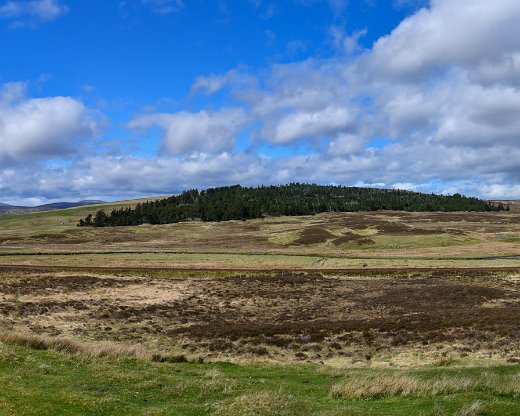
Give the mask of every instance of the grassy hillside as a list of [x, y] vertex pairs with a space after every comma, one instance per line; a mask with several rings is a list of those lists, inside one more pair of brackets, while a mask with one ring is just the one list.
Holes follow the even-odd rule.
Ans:
[[43, 230], [53, 230], [76, 226], [79, 219], [98, 209], [103, 209], [107, 211], [129, 207], [135, 207], [138, 203], [142, 203], [156, 199], [158, 197], [152, 197], [147, 199], [140, 199], [92, 205], [87, 205], [78, 207], [39, 212], [0, 216], [0, 229], [7, 231], [13, 230], [20, 231], [24, 230], [28, 232], [36, 229]]

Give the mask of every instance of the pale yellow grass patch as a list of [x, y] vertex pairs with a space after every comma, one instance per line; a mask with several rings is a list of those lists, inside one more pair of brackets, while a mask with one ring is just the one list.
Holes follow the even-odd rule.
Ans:
[[222, 394], [227, 394], [233, 392], [238, 385], [238, 381], [234, 379], [231, 379], [215, 367], [204, 372], [199, 383], [198, 384], [201, 389], [207, 392], [219, 392]]
[[457, 416], [478, 416], [482, 407], [482, 406], [481, 402], [477, 400], [462, 409]]
[[464, 391], [475, 386], [475, 381], [469, 378], [458, 376], [450, 376], [444, 375], [436, 379], [432, 379], [424, 380], [412, 375], [396, 373], [397, 374], [377, 375], [364, 375], [358, 374], [354, 376], [349, 376], [346, 381], [335, 385], [331, 388], [331, 396], [335, 398], [348, 399], [368, 399], [377, 397], [398, 396], [406, 397], [409, 396], [430, 396], [450, 394]]
[[[375, 373], [363, 374], [349, 374], [344, 381], [333, 386], [330, 391], [331, 397], [342, 399], [370, 399], [378, 397], [384, 397], [395, 396], [406, 397], [410, 396], [415, 397], [435, 396], [459, 393], [474, 390], [488, 390], [500, 395], [511, 395], [518, 396], [520, 392], [520, 373], [510, 375], [500, 376], [491, 373], [487, 373], [480, 377], [472, 377], [453, 374], [443, 374], [438, 377], [425, 379], [415, 374], [409, 374], [397, 372], [390, 374], [379, 374]], [[460, 413], [470, 415], [474, 413]], [[471, 406], [466, 410], [470, 412]]]
[[0, 341], [28, 347], [30, 348], [44, 350], [53, 350], [78, 355], [96, 357], [107, 357], [105, 356], [115, 357], [150, 358], [150, 354], [141, 347], [136, 345], [130, 346], [119, 343], [109, 342], [87, 343], [71, 339], [61, 338], [55, 338], [37, 335], [12, 332], [7, 333], [0, 333]]
[[62, 352], [73, 355], [84, 357], [132, 358], [143, 359], [158, 362], [169, 362], [173, 363], [186, 362], [201, 362], [200, 358], [195, 356], [188, 357], [184, 355], [166, 353], [150, 350], [141, 345], [131, 345], [106, 341], [96, 342], [87, 342], [66, 338], [59, 338], [30, 334], [19, 332], [0, 332], [0, 343], [13, 344], [22, 346], [37, 350], [49, 350]]

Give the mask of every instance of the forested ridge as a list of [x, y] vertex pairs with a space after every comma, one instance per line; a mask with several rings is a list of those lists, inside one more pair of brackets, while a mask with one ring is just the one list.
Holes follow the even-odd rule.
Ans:
[[145, 224], [164, 224], [190, 220], [213, 221], [242, 220], [274, 216], [287, 216], [309, 215], [325, 212], [371, 211], [384, 210], [413, 211], [498, 211], [509, 209], [501, 203], [496, 205], [473, 197], [467, 197], [457, 194], [448, 196], [444, 195], [426, 194], [402, 190], [336, 186], [326, 186], [311, 184], [292, 183], [288, 185], [278, 186], [243, 187], [239, 185], [206, 189], [201, 191], [194, 189], [188, 190], [178, 195], [138, 204], [133, 208], [122, 208], [107, 214], [102, 210], [79, 221], [79, 226], [127, 226]]

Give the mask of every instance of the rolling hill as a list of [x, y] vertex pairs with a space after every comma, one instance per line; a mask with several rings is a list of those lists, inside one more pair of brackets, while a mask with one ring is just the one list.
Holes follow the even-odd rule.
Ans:
[[83, 200], [76, 202], [65, 202], [67, 201], [60, 202], [41, 205], [32, 207], [24, 206], [17, 206], [4, 203], [0, 203], [0, 215], [11, 215], [16, 214], [47, 211], [77, 207], [84, 206], [102, 204], [106, 202], [99, 200]]

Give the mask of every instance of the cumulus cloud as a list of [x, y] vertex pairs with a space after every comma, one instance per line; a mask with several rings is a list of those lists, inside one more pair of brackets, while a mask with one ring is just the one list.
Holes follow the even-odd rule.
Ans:
[[[194, 112], [144, 114], [136, 117], [128, 124], [131, 129], [159, 128], [163, 132], [162, 151], [156, 158], [132, 157], [114, 158], [97, 154], [75, 160], [68, 168], [48, 168], [44, 171], [30, 172], [24, 166], [12, 165], [0, 172], [0, 196], [10, 194], [25, 198], [31, 195], [71, 195], [113, 198], [177, 192], [187, 187], [203, 187], [237, 183], [248, 185], [305, 181], [353, 185], [370, 184], [429, 192], [466, 193], [487, 198], [520, 198], [520, 32], [520, 3], [516, 0], [432, 0], [429, 4], [404, 20], [391, 33], [377, 41], [374, 47], [353, 55], [345, 54], [345, 48], [355, 52], [355, 38], [339, 33], [338, 46], [343, 50], [336, 57], [275, 65], [257, 75], [240, 68], [221, 75], [200, 76], [193, 84], [191, 94], [229, 93], [226, 102], [235, 101], [234, 107]], [[46, 149], [67, 147], [66, 137], [93, 134], [83, 105], [70, 98], [25, 99], [22, 85], [11, 85], [4, 88], [0, 101], [0, 158], [22, 159], [40, 154], [41, 143], [61, 143]], [[237, 137], [253, 130], [250, 137], [280, 149], [312, 139], [317, 144], [312, 155], [266, 157], [252, 152], [238, 153], [234, 150]], [[33, 128], [18, 121], [31, 119], [44, 125], [49, 116], [66, 127], [47, 134], [48, 128]], [[84, 127], [78, 131], [62, 120], [75, 119]], [[18, 137], [8, 147], [3, 137]], [[48, 108], [67, 109], [68, 116]], [[73, 133], [64, 136], [58, 133], [67, 129]], [[6, 132], [9, 125], [19, 126]]]
[[224, 109], [216, 112], [202, 111], [196, 113], [182, 112], [170, 114], [166, 113], [158, 114], [143, 115], [136, 118], [129, 123], [129, 127], [133, 129], [146, 129], [152, 127], [159, 127], [164, 131], [162, 147], [165, 151], [172, 154], [182, 154], [194, 152], [216, 153], [232, 149], [234, 145], [236, 136], [249, 120], [243, 109], [231, 108], [233, 109]]
[[0, 18], [11, 20], [13, 26], [30, 26], [40, 22], [51, 21], [64, 14], [68, 11], [68, 8], [58, 0], [12, 0], [0, 5]]
[[[328, 154], [348, 155], [356, 152], [358, 175], [368, 182], [382, 178], [387, 183], [404, 183], [413, 178], [418, 182], [451, 181], [499, 172], [500, 181], [512, 181], [519, 176], [520, 166], [515, 155], [519, 154], [520, 132], [520, 97], [517, 68], [520, 49], [520, 28], [516, 23], [520, 14], [520, 5], [517, 1], [503, 0], [493, 3], [481, 0], [455, 2], [443, 0], [433, 0], [430, 6], [405, 19], [392, 33], [376, 42], [374, 48], [351, 60], [308, 61], [273, 68], [267, 87], [248, 102], [267, 128], [264, 138], [278, 144], [288, 143], [307, 137], [343, 133], [331, 141], [327, 149]], [[359, 143], [352, 137], [390, 137], [395, 144], [374, 153], [359, 154]], [[321, 117], [331, 108], [349, 109], [350, 119], [336, 125], [329, 119], [320, 124]], [[346, 159], [334, 160], [335, 172], [331, 172], [331, 180], [337, 180], [339, 170], [355, 165], [349, 155]], [[339, 132], [324, 130], [326, 126], [338, 128]]]
[[345, 32], [345, 27], [334, 25], [329, 28], [329, 33], [331, 37], [333, 46], [341, 52], [344, 52], [350, 55], [363, 49], [360, 43], [360, 39], [364, 37], [368, 32], [367, 28], [355, 31], [353, 34], [349, 35]]
[[278, 121], [271, 127], [267, 127], [263, 134], [265, 137], [269, 137], [271, 142], [277, 144], [286, 144], [302, 138], [320, 138], [346, 129], [353, 124], [353, 116], [347, 108], [334, 107], [330, 106], [318, 111], [310, 112], [298, 112], [289, 114]]
[[383, 37], [376, 42], [369, 58], [370, 69], [379, 76], [386, 78], [393, 76], [410, 79], [421, 79], [433, 75], [437, 71], [455, 67], [472, 68], [481, 65], [486, 65], [518, 52], [520, 45], [519, 27], [517, 23], [520, 18], [520, 4], [515, 0], [503, 0], [491, 2], [487, 0], [431, 0], [430, 7], [421, 9], [414, 15], [406, 19], [387, 36]]
[[95, 135], [98, 129], [98, 121], [96, 115], [90, 111], [78, 100], [68, 97], [25, 98], [25, 85], [21, 83], [5, 84], [0, 91], [0, 159], [3, 163], [43, 159], [50, 157], [61, 157], [75, 153], [84, 146], [78, 141]]

